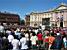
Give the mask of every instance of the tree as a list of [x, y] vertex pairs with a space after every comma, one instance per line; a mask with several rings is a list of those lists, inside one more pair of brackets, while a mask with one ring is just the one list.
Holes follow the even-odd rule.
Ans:
[[25, 25], [25, 21], [23, 19], [21, 20], [20, 21], [20, 25]]

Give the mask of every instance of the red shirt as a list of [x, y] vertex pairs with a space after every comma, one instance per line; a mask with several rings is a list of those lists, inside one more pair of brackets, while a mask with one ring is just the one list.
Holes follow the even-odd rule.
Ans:
[[37, 33], [38, 40], [43, 40], [42, 36], [43, 36], [40, 32], [38, 35]]

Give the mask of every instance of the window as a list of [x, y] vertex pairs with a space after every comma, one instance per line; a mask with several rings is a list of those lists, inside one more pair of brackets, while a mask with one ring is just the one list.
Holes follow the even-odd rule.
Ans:
[[45, 25], [49, 25], [50, 23], [50, 18], [43, 18], [42, 20], [42, 24]]

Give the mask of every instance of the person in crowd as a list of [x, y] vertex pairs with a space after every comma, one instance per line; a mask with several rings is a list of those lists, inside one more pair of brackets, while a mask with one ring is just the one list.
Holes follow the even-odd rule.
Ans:
[[19, 31], [17, 31], [15, 35], [17, 36], [18, 40], [20, 40], [21, 36], [21, 32]]
[[54, 34], [52, 32], [48, 38], [49, 40], [48, 44], [49, 42], [49, 50], [51, 49], [52, 44], [55, 39]]
[[9, 29], [7, 29], [6, 32], [7, 35], [11, 34], [11, 30]]
[[17, 29], [11, 28], [10, 27], [11, 33], [11, 35], [15, 36], [15, 30]]
[[43, 36], [41, 32], [38, 32], [37, 36], [38, 38], [38, 44], [41, 45], [43, 41]]
[[9, 42], [12, 42], [13, 38], [14, 39], [13, 35], [9, 34], [11, 35], [8, 35], [8, 38]]
[[60, 33], [59, 32], [58, 30], [57, 33], [55, 34], [57, 34], [54, 41], [52, 45], [52, 49], [57, 50], [61, 50], [62, 46], [62, 42], [63, 44], [62, 40], [63, 41]]
[[27, 31], [25, 34], [25, 36], [27, 40], [28, 42], [29, 40], [29, 35]]
[[7, 38], [4, 36], [2, 42], [2, 50], [8, 50], [9, 46], [9, 42]]
[[45, 43], [43, 43], [45, 46], [45, 50], [48, 50], [49, 46], [49, 37], [48, 39], [49, 35], [48, 33], [44, 38], [43, 41]]
[[31, 40], [32, 48], [34, 50], [38, 49], [37, 48], [37, 41], [38, 39], [35, 33], [33, 33], [30, 40]]
[[46, 28], [44, 31], [45, 35], [49, 34], [49, 32]]
[[26, 31], [25, 34], [24, 34], [27, 40], [27, 44], [30, 49], [30, 42], [29, 31]]
[[0, 50], [2, 50], [2, 33], [0, 33]]
[[66, 33], [63, 37], [63, 38], [64, 50], [66, 50], [67, 46], [67, 38]]
[[16, 36], [19, 41], [21, 37], [21, 33], [19, 29], [19, 32], [18, 29], [15, 33], [15, 37]]
[[30, 39], [33, 32], [30, 31], [32, 30], [27, 30], [26, 32], [28, 36], [25, 35], [25, 36], [27, 39], [27, 44], [29, 49], [31, 49], [31, 40]]
[[20, 42], [21, 50], [28, 50], [27, 40], [25, 36], [26, 35], [21, 34], [22, 38], [21, 37]]
[[31, 38], [33, 33], [33, 32], [31, 30], [30, 35]]
[[11, 50], [19, 50], [19, 43], [20, 43], [16, 36], [15, 36], [13, 40], [12, 41], [13, 49]]
[[39, 29], [35, 29], [34, 31], [36, 35], [38, 31], [38, 30]]
[[13, 48], [12, 44], [11, 44], [13, 39], [14, 39], [13, 35], [8, 35], [8, 38], [7, 38], [9, 41], [9, 49], [11, 50]]
[[0, 32], [3, 33], [4, 33], [4, 28], [3, 24], [0, 24]]
[[42, 46], [43, 42], [43, 36], [40, 30], [37, 34], [38, 42], [38, 49], [40, 50]]

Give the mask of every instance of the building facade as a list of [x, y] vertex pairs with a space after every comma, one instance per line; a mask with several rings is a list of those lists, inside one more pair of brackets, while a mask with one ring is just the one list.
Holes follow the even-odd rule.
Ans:
[[41, 25], [50, 26], [63, 27], [67, 27], [67, 5], [63, 3], [61, 3], [58, 7], [52, 10], [50, 10], [46, 12], [34, 12], [30, 13], [30, 26], [35, 27], [37, 27]]
[[7, 25], [14, 24], [19, 24], [20, 23], [20, 19], [19, 15], [15, 14], [13, 14], [5, 12], [3, 13], [4, 12], [0, 12], [0, 23], [5, 24], [9, 24]]
[[30, 26], [30, 15], [26, 15], [25, 20], [25, 24], [27, 27]]

